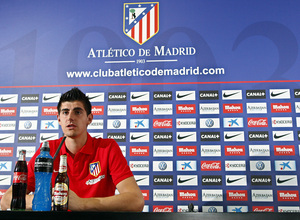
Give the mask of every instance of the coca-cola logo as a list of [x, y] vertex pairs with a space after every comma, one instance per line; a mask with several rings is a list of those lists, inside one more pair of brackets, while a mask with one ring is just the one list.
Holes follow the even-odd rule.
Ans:
[[172, 119], [154, 119], [153, 122], [153, 128], [172, 128]]
[[13, 183], [27, 183], [27, 173], [21, 172], [14, 172], [13, 181]]
[[268, 119], [266, 118], [248, 118], [248, 127], [268, 127]]
[[253, 206], [253, 212], [274, 212], [274, 207], [272, 206]]
[[173, 206], [153, 206], [153, 212], [173, 212]]
[[221, 161], [201, 161], [201, 171], [221, 171]]

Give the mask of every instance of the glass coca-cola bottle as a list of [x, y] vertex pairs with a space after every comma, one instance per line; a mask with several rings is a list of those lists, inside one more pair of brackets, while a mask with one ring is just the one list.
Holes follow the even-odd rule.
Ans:
[[26, 200], [27, 180], [27, 172], [28, 174], [27, 164], [25, 159], [26, 155], [26, 151], [25, 150], [21, 150], [20, 152], [19, 150], [19, 158], [15, 166], [13, 178], [12, 191], [11, 210], [25, 210], [26, 208]]
[[53, 197], [53, 210], [56, 211], [66, 211], [68, 210], [69, 190], [69, 179], [67, 173], [67, 156], [65, 155], [61, 155], [60, 157], [59, 172], [56, 178], [55, 183]]

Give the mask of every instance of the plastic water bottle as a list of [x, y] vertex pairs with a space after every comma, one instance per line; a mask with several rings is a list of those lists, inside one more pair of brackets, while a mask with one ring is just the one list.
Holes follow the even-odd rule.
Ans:
[[40, 150], [40, 153], [37, 157], [35, 161], [35, 188], [34, 197], [32, 203], [32, 207], [33, 211], [51, 211], [52, 195], [52, 186], [51, 181], [53, 169], [53, 159], [51, 155], [49, 154], [50, 150], [48, 142], [44, 142]]

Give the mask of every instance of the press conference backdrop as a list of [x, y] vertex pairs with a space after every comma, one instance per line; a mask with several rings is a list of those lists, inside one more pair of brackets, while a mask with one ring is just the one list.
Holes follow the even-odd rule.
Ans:
[[[87, 128], [92, 136], [116, 139], [125, 156], [145, 197], [145, 212], [186, 212], [188, 203], [193, 203], [197, 212], [299, 212], [299, 160], [300, 121], [299, 38], [300, 3], [296, 1], [192, 0], [154, 1], [75, 1], [6, 1], [2, 0], [0, 8], [0, 117], [0, 190], [1, 196], [11, 184], [14, 166], [20, 149], [26, 149], [28, 162], [42, 141], [59, 138], [63, 135], [56, 118], [56, 105], [61, 94], [73, 87], [78, 87], [89, 96], [93, 106], [94, 122]], [[102, 173], [98, 173], [90, 179], [97, 179]]]

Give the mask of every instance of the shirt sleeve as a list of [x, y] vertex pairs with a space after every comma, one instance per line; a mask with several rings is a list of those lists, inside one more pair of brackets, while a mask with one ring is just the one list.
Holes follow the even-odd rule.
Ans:
[[116, 140], [109, 139], [111, 142], [111, 147], [109, 155], [109, 160], [110, 174], [112, 178], [114, 185], [116, 185], [123, 180], [129, 177], [133, 176], [133, 175], [127, 163], [127, 161], [123, 155], [121, 150], [119, 146], [115, 141]]

